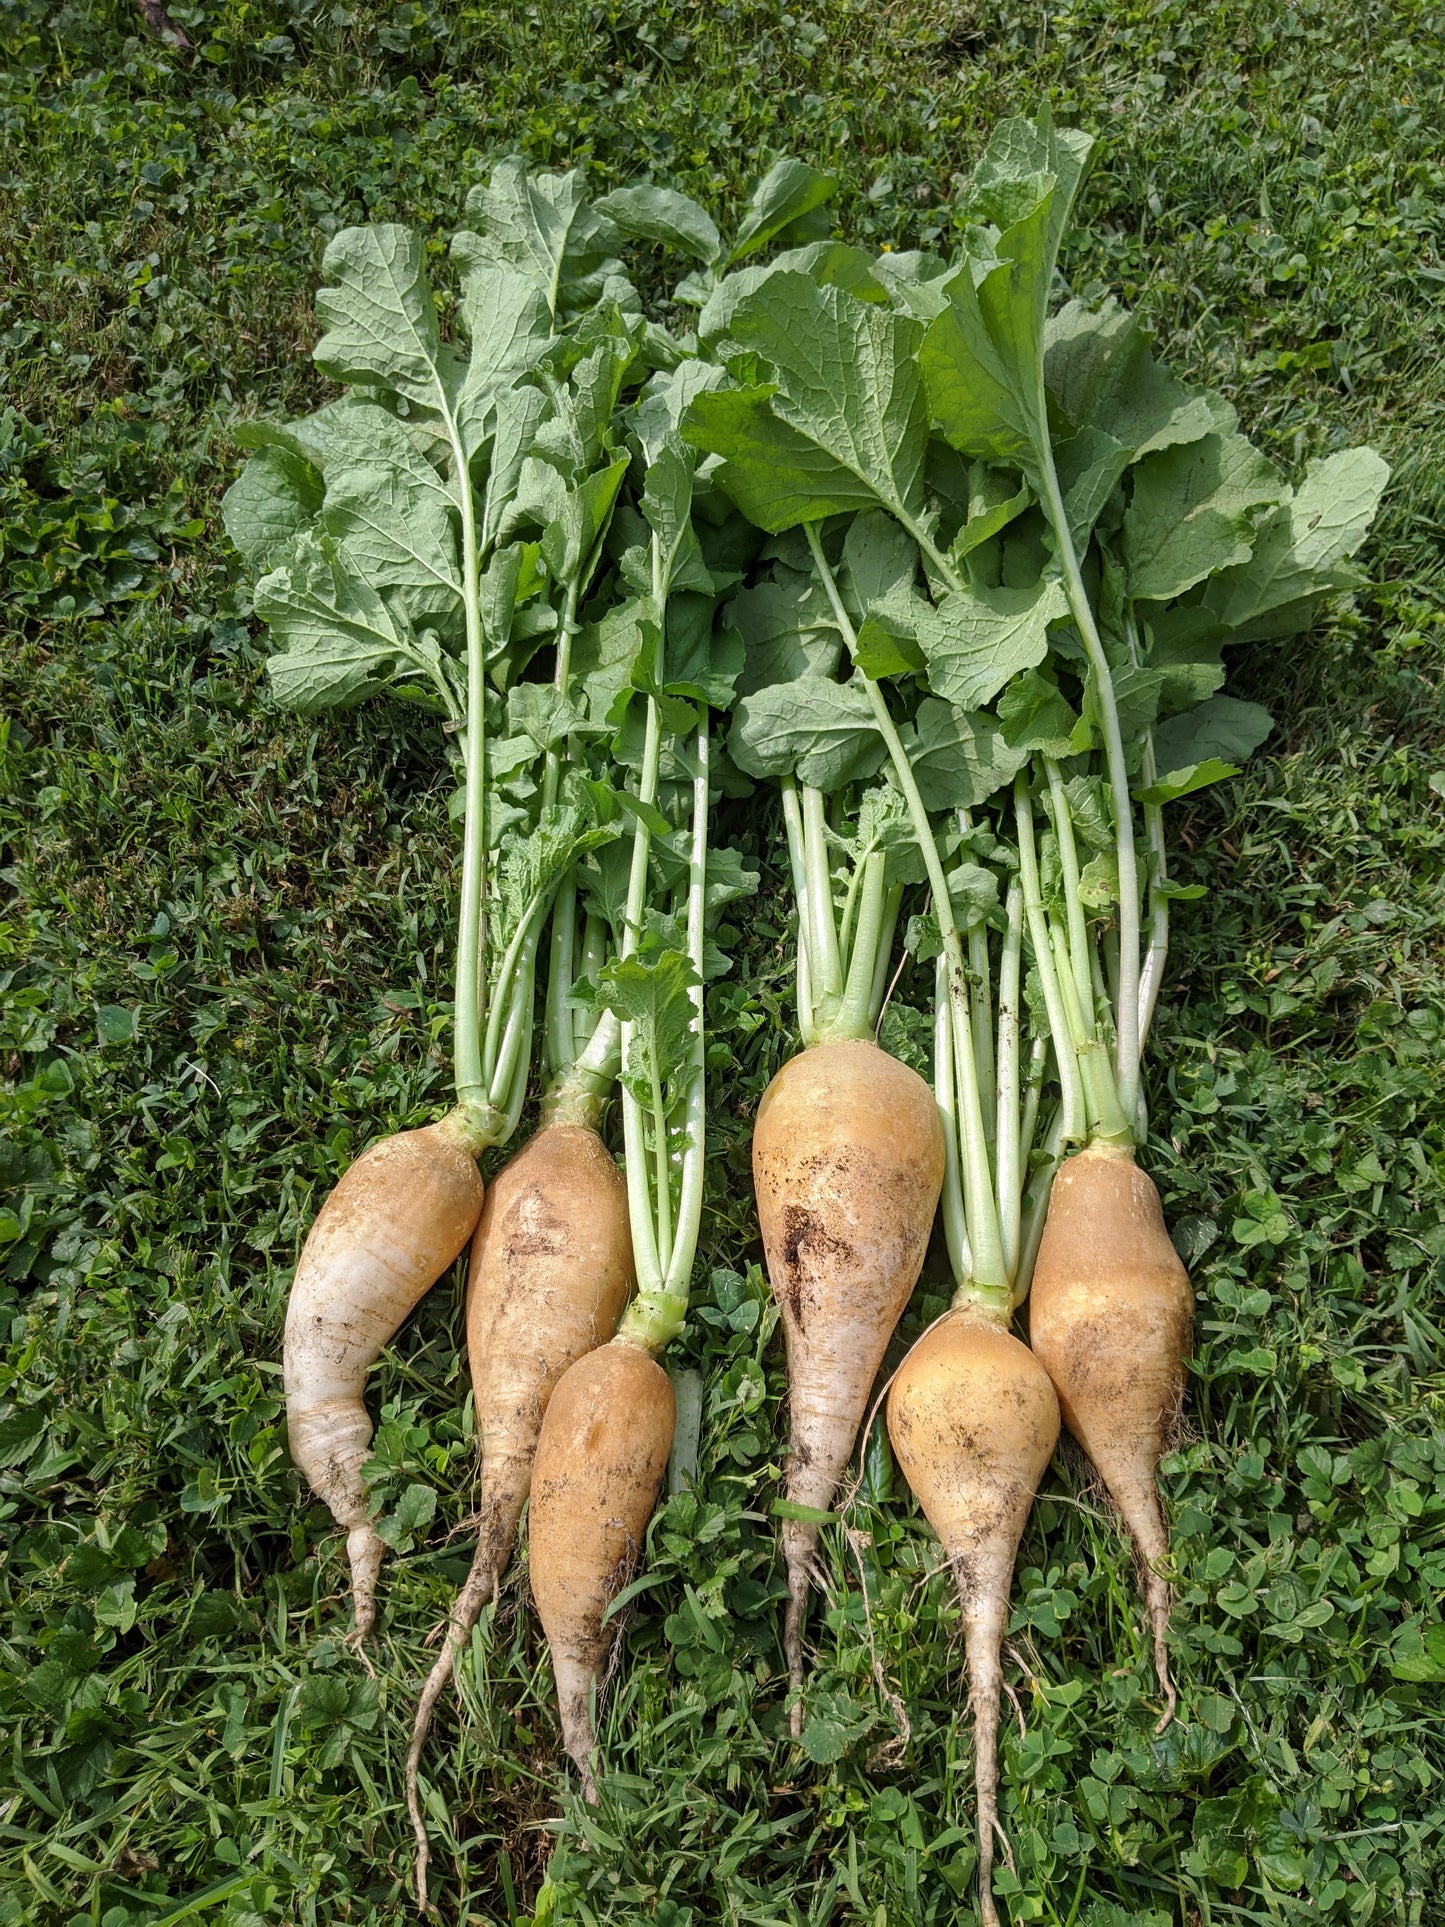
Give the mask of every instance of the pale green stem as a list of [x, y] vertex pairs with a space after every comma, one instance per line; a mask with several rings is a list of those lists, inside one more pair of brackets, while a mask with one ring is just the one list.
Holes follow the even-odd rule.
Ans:
[[811, 915], [808, 890], [805, 835], [797, 785], [794, 777], [786, 776], [782, 783], [782, 802], [798, 923], [797, 938], [797, 997], [800, 1035], [806, 1048], [817, 1041], [813, 1002], [810, 950]]
[[1045, 1138], [1043, 1161], [1032, 1177], [1025, 1197], [1019, 1262], [1014, 1281], [1012, 1304], [1016, 1310], [1028, 1294], [1046, 1221], [1051, 1187], [1060, 1162], [1062, 1148], [1067, 1139], [1063, 1127], [1062, 1111], [1055, 1115]]
[[[530, 935], [521, 947], [506, 1007], [506, 1023], [492, 1073], [489, 1091], [491, 1102], [509, 1113], [515, 1104], [518, 1115], [525, 1093], [525, 1067], [522, 1073], [522, 1087], [519, 1092], [516, 1082], [519, 1066], [529, 1065], [533, 1034], [533, 1004], [536, 952], [540, 941], [541, 919], [540, 914], [530, 921]], [[501, 1004], [500, 992], [496, 1001]]]
[[466, 456], [457, 426], [443, 397], [443, 416], [449, 430], [462, 531], [462, 587], [467, 669], [467, 716], [465, 736], [465, 809], [458, 931], [455, 1020], [455, 1080], [458, 1099], [463, 1109], [494, 1113], [483, 1074], [482, 1035], [485, 1007], [486, 930], [485, 925], [486, 854], [485, 817], [485, 642], [478, 590], [479, 560], [474, 499]]
[[999, 1126], [995, 1100], [996, 1078], [992, 1027], [986, 1020], [986, 1015], [993, 1007], [991, 972], [987, 926], [981, 922], [970, 926], [968, 932], [969, 967], [972, 975], [972, 993], [983, 1021], [974, 1022], [973, 1033], [976, 1073], [981, 1096], [985, 1139], [991, 1150], [996, 1143]]
[[[607, 955], [607, 933], [603, 918], [589, 912], [584, 919], [580, 970], [574, 972], [573, 982], [580, 980], [594, 983]], [[600, 1019], [598, 1010], [578, 1009], [572, 1010], [573, 1028], [573, 1058], [584, 1050], [596, 1032]]]
[[[1123, 739], [1110, 667], [1087, 595], [1066, 514], [1050, 444], [1045, 431], [1038, 449], [1044, 507], [1054, 536], [1069, 605], [1095, 679], [1103, 731], [1106, 762], [1114, 810], [1119, 879], [1120, 978], [1116, 1062], [1116, 1077], [1119, 1101], [1125, 1114], [1132, 1117], [1136, 1106], [1140, 1071], [1139, 1008], [1140, 957], [1139, 886], [1130, 790]], [[1040, 372], [1039, 422], [1048, 421]]]
[[1027, 1170], [1032, 1151], [1047, 1060], [1050, 1048], [1049, 1040], [1035, 1036], [1031, 1041], [1029, 1063], [1020, 1129], [1020, 1145], [1019, 1164], [1021, 1173]]
[[998, 1039], [996, 1059], [996, 1143], [995, 1162], [998, 1205], [1006, 1274], [1012, 1277], [1018, 1258], [1021, 1204], [1020, 1187], [1021, 1165], [1020, 1123], [1019, 1022], [1023, 905], [1021, 884], [1015, 879], [1010, 886], [1006, 903], [1007, 925], [1000, 962], [998, 996]]
[[[561, 621], [559, 626], [553, 684], [559, 695], [565, 697], [570, 676], [571, 649], [576, 629], [576, 612], [579, 590], [579, 583], [575, 579], [568, 584]], [[542, 787], [542, 805], [545, 809], [556, 804], [559, 793], [562, 755], [555, 745], [546, 751]]]
[[873, 852], [864, 859], [861, 868], [863, 879], [859, 895], [861, 905], [843, 997], [835, 1020], [827, 1031], [831, 1039], [860, 1039], [869, 1035], [873, 1026], [870, 1016], [871, 995], [876, 971], [877, 952], [885, 921], [885, 884], [886, 856], [881, 852]]
[[959, 1157], [955, 1075], [955, 1058], [946, 961], [942, 955], [936, 960], [934, 1018], [934, 1093], [943, 1129], [945, 1149], [945, 1169], [941, 1197], [941, 1208], [951, 1268], [956, 1281], [971, 1276], [973, 1260], [968, 1235]]
[[1046, 757], [1044, 763], [1053, 809], [1053, 818], [1062, 873], [1064, 896], [1068, 919], [1070, 962], [1081, 1005], [1087, 1007], [1092, 997], [1089, 960], [1090, 946], [1084, 908], [1080, 894], [1080, 871], [1071, 810], [1057, 762]]
[[[1142, 806], [1145, 836], [1149, 854], [1148, 898], [1149, 918], [1149, 939], [1140, 977], [1139, 1008], [1140, 1051], [1146, 1044], [1160, 994], [1167, 960], [1169, 940], [1169, 900], [1165, 890], [1168, 879], [1167, 856], [1162, 805], [1147, 802]], [[1145, 739], [1140, 785], [1147, 789], [1157, 780], [1157, 767], [1152, 732]]]
[[[957, 1066], [963, 1173], [974, 1262], [973, 1284], [986, 1291], [1004, 1286], [1003, 1258], [977, 1074], [967, 973], [945, 874], [930, 821], [898, 731], [876, 682], [865, 676], [864, 685], [872, 712], [889, 754], [894, 775], [905, 798], [928, 877], [947, 964]], [[803, 524], [815, 565], [851, 657], [856, 648], [856, 635], [822, 551], [814, 524]]]
[[1014, 797], [1020, 861], [1020, 875], [1031, 948], [1043, 993], [1054, 1048], [1061, 1092], [1061, 1126], [1065, 1142], [1080, 1142], [1086, 1130], [1083, 1093], [1077, 1054], [1054, 965], [1053, 953], [1043, 906], [1034, 831], [1033, 806], [1026, 778], [1022, 772], [1015, 778]]
[[[639, 1290], [623, 1318], [617, 1336], [657, 1354], [681, 1330], [686, 1314], [690, 1282], [700, 1224], [706, 1144], [706, 1108], [704, 994], [701, 979], [705, 948], [706, 846], [709, 775], [709, 751], [706, 708], [698, 705], [699, 728], [693, 794], [693, 828], [689, 865], [687, 932], [688, 953], [697, 980], [689, 993], [693, 1008], [693, 1039], [683, 1125], [685, 1137], [676, 1228], [664, 1274], [644, 1283], [642, 1264], [638, 1265]], [[630, 1170], [633, 1155], [629, 1139], [628, 1158]]]
[[690, 856], [687, 928], [688, 953], [697, 980], [689, 991], [694, 1010], [694, 1043], [683, 1126], [685, 1137], [678, 1214], [678, 1233], [668, 1271], [667, 1290], [676, 1299], [680, 1294], [684, 1313], [701, 1221], [706, 1148], [706, 1055], [704, 986], [707, 832], [710, 774], [710, 750], [707, 709], [699, 704], [693, 819], [693, 836]]
[[570, 871], [557, 891], [552, 911], [545, 1025], [545, 1059], [548, 1071], [554, 1076], [561, 1074], [571, 1062], [575, 1052], [575, 1027], [569, 1001], [573, 988], [577, 914], [577, 891], [575, 873]]
[[842, 991], [842, 973], [832, 897], [832, 882], [822, 792], [810, 787], [802, 788], [805, 860], [812, 929], [810, 952], [813, 994], [823, 1013], [824, 1025]]
[[890, 981], [890, 968], [893, 946], [904, 893], [902, 884], [889, 887], [885, 901], [884, 916], [876, 953], [874, 975], [869, 1000], [869, 1029], [876, 1032], [880, 1023]]
[[672, 1256], [672, 1217], [671, 1170], [667, 1107], [664, 1102], [661, 1081], [654, 1075], [651, 1079], [651, 1106], [654, 1134], [654, 1169], [656, 1240], [659, 1264], [665, 1275]]
[[533, 956], [548, 902], [544, 897], [535, 899], [514, 933], [495, 973], [492, 989], [492, 1002], [483, 1049], [483, 1072], [493, 1103], [503, 1102], [496, 1092], [509, 1089], [509, 1076], [499, 1079], [498, 1067], [504, 1050], [504, 1035], [510, 1030], [516, 1018], [518, 988], [523, 961], [530, 947]]

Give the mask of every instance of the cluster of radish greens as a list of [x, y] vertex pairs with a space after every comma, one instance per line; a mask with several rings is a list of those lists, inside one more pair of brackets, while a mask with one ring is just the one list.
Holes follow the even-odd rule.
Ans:
[[[357, 1645], [371, 1632], [384, 1545], [367, 1490], [366, 1372], [429, 1287], [470, 1247], [465, 1324], [481, 1451], [477, 1552], [416, 1715], [406, 1773], [421, 1903], [428, 1901], [422, 1751], [434, 1704], [503, 1577], [528, 1499], [529, 1582], [551, 1653], [564, 1744], [593, 1798], [595, 1700], [674, 1441], [675, 1393], [658, 1357], [684, 1327], [705, 1187], [705, 984], [729, 966], [714, 937], [720, 911], [756, 888], [758, 874], [708, 836], [719, 796], [753, 797], [795, 898], [798, 1050], [759, 1104], [752, 1152], [762, 1243], [787, 1342], [791, 1452], [778, 1510], [789, 1591], [783, 1635], [794, 1736], [801, 1730], [809, 1583], [892, 1338], [939, 1221], [956, 1294], [886, 1384], [888, 1437], [957, 1580], [975, 1741], [980, 1918], [992, 1923], [1001, 1650], [1016, 1550], [1063, 1421], [1093, 1461], [1133, 1539], [1152, 1634], [1162, 1726], [1169, 1718], [1167, 1539], [1155, 1479], [1192, 1339], [1193, 1295], [1136, 1152], [1149, 1134], [1140, 1063], [1165, 978], [1170, 908], [1167, 806], [1234, 773], [1272, 727], [1259, 706], [1222, 694], [1227, 646], [1302, 633], [1326, 599], [1348, 589], [1387, 471], [1368, 448], [1325, 455], [1294, 486], [1240, 433], [1232, 406], [1173, 377], [1123, 309], [1051, 299], [1091, 142], [1040, 117], [999, 127], [958, 206], [956, 254], [867, 252], [829, 237], [830, 178], [784, 159], [761, 180], [730, 242], [696, 202], [650, 183], [588, 201], [581, 180], [498, 166], [453, 240], [444, 332], [421, 238], [393, 225], [345, 230], [326, 249], [316, 363], [344, 392], [305, 420], [245, 424], [254, 453], [225, 500], [226, 530], [254, 572], [275, 700], [309, 714], [383, 693], [431, 712], [456, 783], [455, 1107], [440, 1121], [376, 1140], [344, 1174], [308, 1234], [288, 1303], [283, 1362], [292, 1457], [347, 1534]], [[623, 266], [629, 246], [653, 276], [676, 253], [689, 267], [653, 321]], [[536, 1130], [484, 1188], [477, 1159], [511, 1141], [534, 1094]], [[907, 962], [932, 990], [931, 1019], [891, 1001]]]

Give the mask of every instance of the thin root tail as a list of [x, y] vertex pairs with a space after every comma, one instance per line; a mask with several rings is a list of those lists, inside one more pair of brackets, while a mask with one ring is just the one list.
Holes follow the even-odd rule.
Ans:
[[452, 1676], [457, 1659], [466, 1644], [484, 1606], [495, 1596], [498, 1578], [496, 1558], [485, 1540], [479, 1545], [468, 1577], [453, 1607], [443, 1647], [424, 1684], [418, 1701], [405, 1768], [406, 1801], [416, 1844], [415, 1879], [418, 1909], [423, 1915], [431, 1911], [427, 1889], [427, 1874], [430, 1858], [429, 1842], [419, 1796], [419, 1765], [437, 1701]]
[[1159, 1687], [1165, 1702], [1164, 1711], [1155, 1729], [1156, 1736], [1162, 1734], [1173, 1721], [1177, 1708], [1177, 1694], [1172, 1679], [1167, 1644], [1171, 1612], [1170, 1586], [1163, 1578], [1150, 1569], [1145, 1576], [1145, 1597], [1151, 1624], [1155, 1669]]
[[348, 1641], [359, 1650], [372, 1633], [376, 1615], [376, 1593], [380, 1570], [386, 1551], [384, 1543], [368, 1523], [362, 1522], [349, 1528], [346, 1542], [352, 1580], [354, 1624]]
[[804, 1674], [803, 1659], [803, 1627], [807, 1601], [809, 1579], [806, 1564], [789, 1562], [789, 1594], [784, 1626], [783, 1645], [793, 1703], [790, 1714], [790, 1732], [794, 1741], [801, 1738], [804, 1714], [802, 1691]]

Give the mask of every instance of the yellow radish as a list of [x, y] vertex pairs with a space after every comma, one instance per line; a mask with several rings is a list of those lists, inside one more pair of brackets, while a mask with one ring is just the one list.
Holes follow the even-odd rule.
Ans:
[[990, 1927], [998, 1920], [990, 1889], [997, 1818], [997, 1751], [1001, 1678], [1000, 1651], [1008, 1620], [1008, 1597], [1016, 1554], [1034, 1496], [1059, 1434], [1059, 1406], [1048, 1376], [1030, 1350], [1008, 1332], [1005, 1319], [975, 1302], [951, 1310], [916, 1342], [893, 1380], [887, 1404], [888, 1431], [898, 1462], [950, 1561], [962, 1611], [974, 1739], [981, 1921]]
[[1030, 1342], [1057, 1389], [1065, 1423], [1099, 1472], [1138, 1548], [1164, 1710], [1158, 1730], [1168, 1726], [1177, 1702], [1166, 1650], [1171, 1594], [1161, 1571], [1168, 1549], [1155, 1478], [1167, 1428], [1177, 1410], [1192, 1342], [1194, 1299], [1186, 1272], [1168, 1236], [1156, 1186], [1135, 1163], [1130, 1149], [1096, 1142], [1063, 1164], [1054, 1179], [1031, 1289]]
[[433, 1708], [484, 1605], [495, 1595], [531, 1485], [534, 1456], [546, 1409], [558, 1381], [573, 1362], [612, 1337], [632, 1287], [634, 1274], [625, 1182], [597, 1132], [580, 1124], [558, 1124], [538, 1132], [492, 1181], [472, 1242], [466, 1312], [468, 1350], [481, 1452], [480, 1534], [471, 1570], [452, 1610], [445, 1643], [420, 1695], [406, 1767], [407, 1798], [416, 1839], [418, 1897], [425, 1908], [429, 1848], [418, 1795], [418, 1767]]
[[374, 1429], [362, 1397], [366, 1372], [426, 1292], [461, 1253], [482, 1211], [484, 1186], [475, 1161], [477, 1140], [456, 1112], [439, 1123], [380, 1139], [355, 1160], [327, 1198], [306, 1240], [289, 1295], [282, 1369], [291, 1455], [346, 1532], [352, 1579], [355, 1641], [365, 1640], [374, 1622], [376, 1583], [385, 1548], [370, 1522], [362, 1471]]
[[[787, 1344], [791, 1441], [785, 1493], [792, 1504], [827, 1511], [851, 1452], [884, 1351], [921, 1271], [943, 1178], [945, 1142], [933, 1095], [924, 1079], [866, 1039], [816, 1045], [790, 1060], [775, 1077], [760, 1103], [753, 1140], [754, 1179], [771, 1288], [781, 1309]], [[784, 1646], [793, 1687], [801, 1687], [803, 1616], [820, 1533], [817, 1523], [789, 1517], [781, 1530], [790, 1588]], [[793, 1732], [801, 1731], [801, 1703], [794, 1703]]]
[[596, 1800], [591, 1764], [595, 1741], [590, 1703], [617, 1633], [616, 1622], [603, 1623], [609, 1606], [633, 1576], [667, 1465], [676, 1419], [675, 1397], [668, 1375], [640, 1342], [623, 1335], [574, 1363], [559, 1381], [547, 1408], [534, 1463], [529, 1535], [531, 1588], [552, 1656], [564, 1745], [577, 1767], [587, 1799]]

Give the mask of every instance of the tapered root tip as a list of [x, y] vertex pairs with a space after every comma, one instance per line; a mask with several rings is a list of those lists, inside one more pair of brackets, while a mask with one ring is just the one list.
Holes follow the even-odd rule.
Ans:
[[596, 1748], [596, 1738], [591, 1716], [591, 1698], [596, 1679], [595, 1669], [575, 1661], [558, 1661], [554, 1655], [554, 1663], [563, 1746], [577, 1769], [583, 1795], [589, 1804], [597, 1804], [597, 1793], [592, 1770], [592, 1763]]
[[368, 1523], [351, 1527], [347, 1539], [347, 1551], [351, 1570], [354, 1622], [350, 1640], [358, 1646], [370, 1637], [375, 1625], [377, 1584], [386, 1546]]
[[1168, 1582], [1150, 1570], [1145, 1579], [1145, 1596], [1151, 1624], [1155, 1667], [1159, 1688], [1165, 1702], [1164, 1711], [1155, 1729], [1156, 1736], [1161, 1735], [1173, 1721], [1177, 1708], [1177, 1694], [1172, 1679], [1167, 1643], [1171, 1614], [1171, 1597]]
[[465, 1646], [485, 1604], [495, 1597], [498, 1579], [497, 1562], [489, 1546], [481, 1544], [466, 1581], [456, 1600], [448, 1623], [446, 1639], [419, 1696], [405, 1768], [406, 1801], [416, 1843], [415, 1878], [418, 1908], [424, 1914], [430, 1911], [427, 1888], [427, 1871], [430, 1859], [429, 1842], [419, 1796], [419, 1764], [437, 1702], [453, 1673], [457, 1659]]
[[793, 1566], [790, 1561], [789, 1580], [789, 1595], [785, 1618], [783, 1641], [784, 1655], [788, 1670], [790, 1693], [794, 1701], [790, 1714], [790, 1732], [794, 1741], [801, 1738], [804, 1716], [802, 1699], [803, 1673], [802, 1632], [808, 1592], [808, 1576], [805, 1568]]

